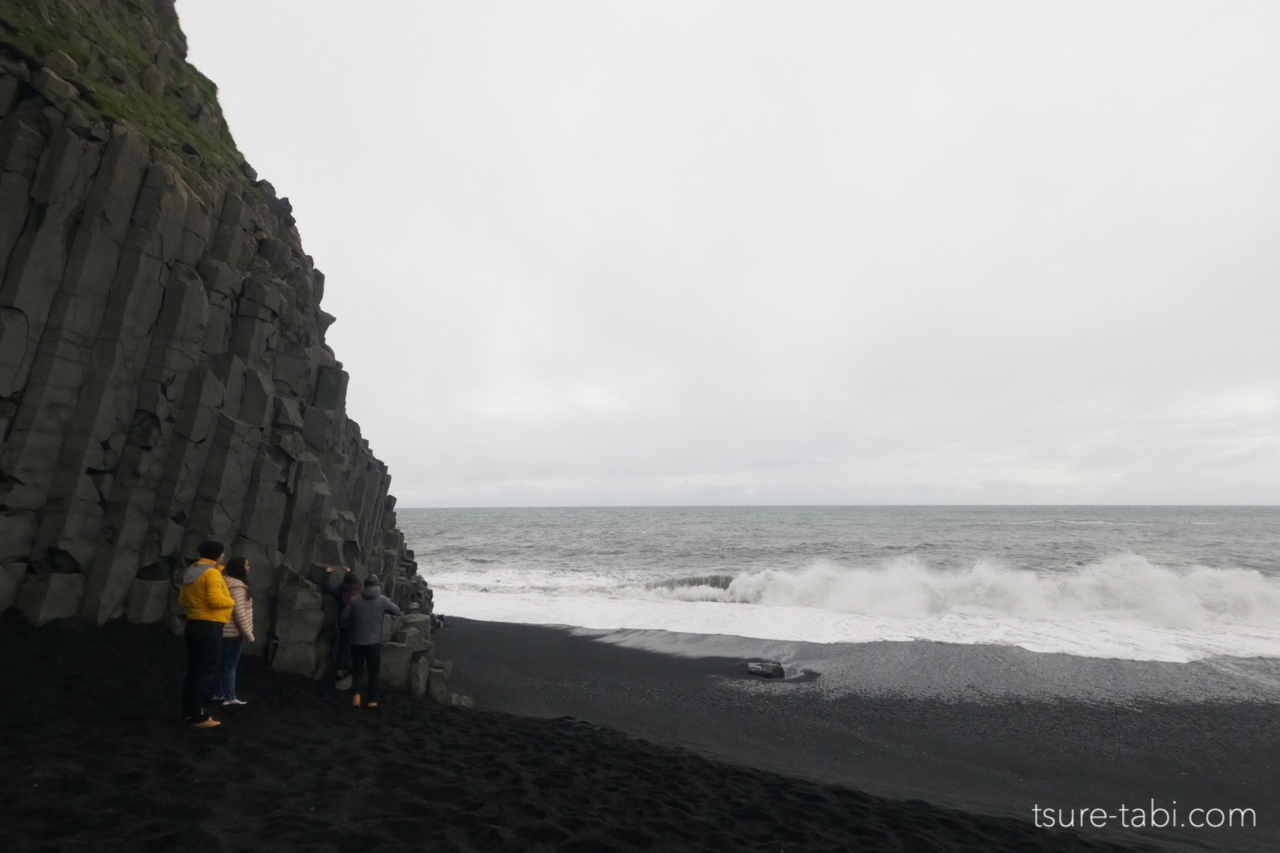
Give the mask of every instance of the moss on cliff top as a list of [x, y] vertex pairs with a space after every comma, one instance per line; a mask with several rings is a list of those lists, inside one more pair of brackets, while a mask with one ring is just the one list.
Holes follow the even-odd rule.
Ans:
[[70, 81], [78, 87], [85, 108], [97, 118], [126, 121], [146, 134], [157, 148], [184, 162], [194, 154], [212, 168], [238, 171], [243, 162], [217, 103], [217, 86], [185, 60], [186, 44], [170, 0], [0, 0], [0, 47], [32, 64], [40, 64], [51, 51], [60, 50], [77, 62], [78, 71]]

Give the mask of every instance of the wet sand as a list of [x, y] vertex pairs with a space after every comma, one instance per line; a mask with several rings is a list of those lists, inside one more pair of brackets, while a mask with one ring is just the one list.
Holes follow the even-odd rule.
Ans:
[[[1244, 829], [1131, 831], [1112, 819], [1104, 830], [1089, 829], [1088, 837], [1186, 850], [1280, 851], [1280, 676], [1275, 661], [1216, 661], [1194, 664], [1163, 664], [1039, 655], [1016, 649], [924, 643], [886, 643], [839, 647], [620, 631], [601, 639], [559, 628], [452, 619], [436, 639], [442, 654], [455, 661], [457, 687], [475, 698], [479, 708], [546, 717], [566, 714], [720, 760], [892, 798], [917, 799], [970, 812], [1031, 820], [1033, 806], [1106, 808], [1180, 804], [1184, 807], [1254, 808], [1258, 826]], [[766, 682], [745, 673], [742, 659], [769, 656], [787, 661], [790, 682]], [[637, 641], [682, 652], [678, 657], [632, 647]], [[802, 674], [809, 665], [826, 671], [818, 677]]]
[[[0, 742], [0, 823], [5, 851], [411, 851], [848, 851], [1052, 851], [1121, 849], [1070, 833], [1038, 831], [1024, 820], [976, 816], [918, 801], [894, 802], [853, 790], [710, 758], [579, 720], [438, 707], [391, 693], [377, 712], [353, 711], [343, 693], [304, 678], [273, 673], [254, 660], [242, 663], [240, 694], [250, 705], [223, 710], [221, 727], [203, 732], [178, 723], [182, 641], [160, 628], [112, 624], [102, 630], [64, 626], [27, 627], [13, 611], [0, 618], [0, 714], [5, 732]], [[520, 648], [518, 657], [540, 675], [501, 687], [489, 680], [488, 703], [507, 690], [534, 695], [528, 686], [542, 678], [541, 710], [574, 705], [588, 721], [605, 698], [624, 704], [670, 676], [669, 659], [584, 640], [604, 651], [598, 662], [616, 669], [600, 695], [584, 702], [580, 664], [563, 667], [558, 647]], [[624, 718], [656, 721], [660, 731], [682, 732], [674, 717], [708, 720], [715, 708], [696, 708], [697, 696], [678, 689], [714, 666], [694, 660], [671, 695], [696, 701], [682, 709], [652, 701]], [[512, 632], [476, 624], [449, 628], [449, 646], [455, 650], [469, 641], [498, 644], [567, 635], [563, 632]], [[477, 688], [485, 683], [483, 646], [473, 648], [464, 665]], [[775, 731], [778, 755], [795, 734]], [[546, 673], [557, 670], [566, 676], [557, 686], [546, 681]], [[493, 660], [490, 676], [512, 660]]]

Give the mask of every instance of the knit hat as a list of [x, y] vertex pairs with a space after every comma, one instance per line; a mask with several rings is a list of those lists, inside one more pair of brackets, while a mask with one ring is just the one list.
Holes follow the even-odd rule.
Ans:
[[224, 547], [221, 542], [214, 540], [207, 540], [198, 545], [197, 552], [202, 558], [216, 560], [224, 555]]

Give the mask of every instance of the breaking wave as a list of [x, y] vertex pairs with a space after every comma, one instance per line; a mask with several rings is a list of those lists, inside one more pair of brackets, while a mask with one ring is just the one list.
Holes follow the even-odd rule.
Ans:
[[1122, 553], [1074, 570], [1050, 573], [1011, 568], [984, 561], [962, 571], [937, 570], [914, 556], [901, 557], [874, 568], [850, 568], [821, 562], [799, 571], [764, 570], [735, 576], [718, 575], [671, 580], [642, 587], [626, 587], [613, 591], [614, 596], [680, 601], [722, 602], [774, 606], [799, 606], [878, 617], [925, 618], [952, 614], [1043, 621], [1113, 620], [1166, 628], [1189, 629], [1228, 625], [1280, 628], [1280, 578], [1269, 578], [1254, 570], [1201, 567], [1177, 569], [1160, 566], [1139, 555]]

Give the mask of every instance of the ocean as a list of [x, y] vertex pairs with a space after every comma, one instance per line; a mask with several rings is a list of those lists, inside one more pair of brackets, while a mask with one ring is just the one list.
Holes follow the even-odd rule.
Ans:
[[1006, 646], [1094, 658], [1186, 662], [1215, 657], [1280, 657], [1280, 508], [1268, 507], [792, 507], [399, 509], [398, 522], [435, 592], [436, 612], [478, 620], [559, 625], [598, 631], [625, 629], [819, 643], [919, 641]]

